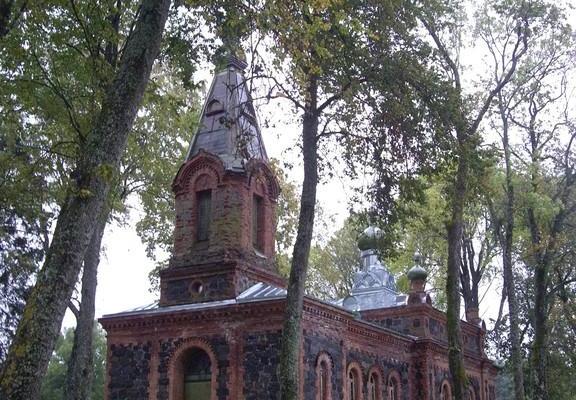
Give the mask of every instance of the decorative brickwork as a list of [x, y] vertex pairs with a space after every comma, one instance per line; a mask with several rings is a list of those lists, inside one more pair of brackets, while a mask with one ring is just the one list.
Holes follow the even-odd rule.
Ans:
[[213, 385], [217, 388], [214, 392], [215, 400], [223, 400], [229, 398], [227, 385], [229, 362], [229, 347], [225, 339], [219, 336], [204, 337], [169, 339], [161, 341], [159, 358], [160, 360], [158, 368], [159, 375], [157, 397], [158, 400], [176, 400], [178, 397], [176, 393], [182, 381], [175, 382], [176, 378], [180, 375], [178, 362], [180, 354], [189, 349], [197, 347], [209, 354], [212, 362], [212, 375]]
[[303, 354], [303, 360], [305, 365], [304, 374], [304, 399], [309, 400], [317, 400], [318, 383], [318, 358], [322, 357], [329, 360], [327, 363], [330, 369], [328, 376], [330, 380], [330, 395], [328, 399], [343, 399], [343, 373], [342, 364], [343, 360], [342, 347], [338, 340], [316, 336], [309, 334], [305, 334]]
[[[107, 332], [108, 348], [106, 400], [183, 400], [185, 396], [200, 387], [202, 400], [277, 400], [280, 388], [277, 373], [285, 307], [284, 280], [278, 276], [274, 262], [275, 211], [279, 190], [278, 183], [269, 167], [252, 106], [241, 75], [243, 64], [233, 57], [226, 70], [217, 74], [209, 93], [200, 128], [191, 145], [189, 154], [173, 182], [176, 210], [173, 254], [168, 269], [161, 271], [160, 305], [103, 317], [100, 321]], [[357, 389], [356, 398], [389, 400], [392, 395], [401, 400], [439, 400], [443, 383], [450, 383], [445, 315], [433, 307], [425, 288], [426, 271], [418, 265], [410, 269], [411, 291], [405, 295], [397, 293], [393, 277], [369, 247], [379, 237], [376, 227], [364, 231], [362, 259], [354, 294], [332, 305], [306, 296], [303, 307], [300, 365], [300, 398], [304, 400], [349, 400], [351, 386]], [[471, 313], [473, 323], [462, 322], [465, 366], [476, 400], [494, 400], [494, 378], [497, 371], [483, 352], [485, 332], [483, 324]], [[248, 123], [250, 137], [237, 138], [239, 122]], [[225, 115], [233, 120], [220, 120]]]

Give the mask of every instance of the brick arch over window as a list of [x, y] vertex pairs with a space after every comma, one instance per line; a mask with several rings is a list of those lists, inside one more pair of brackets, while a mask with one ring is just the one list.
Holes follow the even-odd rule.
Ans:
[[209, 176], [215, 187], [221, 180], [224, 174], [224, 167], [222, 161], [216, 156], [201, 149], [200, 152], [193, 158], [181, 166], [172, 184], [172, 188], [177, 197], [193, 189], [191, 186], [197, 176], [205, 174]]
[[280, 193], [280, 187], [277, 179], [268, 165], [260, 160], [252, 160], [247, 164], [246, 169], [249, 173], [248, 180], [250, 186], [253, 187], [256, 181], [262, 182], [265, 186], [266, 194], [269, 199], [274, 202], [276, 201]]
[[346, 383], [346, 400], [363, 400], [363, 390], [362, 369], [360, 365], [356, 362], [352, 362], [348, 365], [347, 372], [345, 381]]
[[218, 182], [218, 177], [214, 174], [210, 174], [211, 170], [206, 171], [200, 170], [193, 178], [192, 187], [194, 191], [199, 192], [197, 191], [209, 190], [213, 189], [217, 186]]
[[332, 400], [332, 377], [333, 363], [332, 359], [328, 353], [324, 352], [320, 352], [316, 360], [316, 366], [315, 370], [316, 374], [316, 395], [315, 400]]
[[386, 400], [399, 400], [402, 398], [402, 394], [401, 377], [399, 372], [395, 370], [391, 370], [388, 375], [386, 382]]
[[375, 365], [370, 368], [368, 372], [367, 391], [367, 400], [383, 400], [383, 374], [378, 366]]
[[217, 388], [218, 364], [212, 347], [206, 342], [200, 339], [190, 339], [183, 342], [175, 349], [170, 357], [169, 370], [169, 400], [180, 400], [184, 399], [186, 363], [190, 361], [190, 357], [194, 352], [201, 351], [207, 355], [210, 361], [210, 400], [217, 400]]
[[275, 246], [274, 242], [276, 221], [276, 203], [279, 193], [279, 186], [276, 178], [268, 166], [260, 160], [251, 160], [246, 167], [248, 174], [248, 185], [250, 193], [250, 213], [251, 241], [253, 249], [263, 256], [273, 259], [275, 250]]
[[442, 382], [440, 390], [440, 400], [452, 400], [452, 390], [450, 382], [446, 379]]

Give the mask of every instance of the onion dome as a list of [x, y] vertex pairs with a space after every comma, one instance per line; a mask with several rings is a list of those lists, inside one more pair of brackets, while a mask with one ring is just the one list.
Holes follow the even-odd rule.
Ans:
[[425, 269], [421, 267], [422, 256], [420, 254], [416, 253], [413, 259], [416, 264], [407, 272], [407, 276], [410, 281], [417, 280], [424, 280], [426, 279], [428, 274], [426, 270]]
[[383, 235], [383, 233], [381, 229], [373, 226], [369, 226], [359, 235], [357, 243], [359, 250], [364, 251], [368, 250], [372, 250], [378, 248], [379, 243]]

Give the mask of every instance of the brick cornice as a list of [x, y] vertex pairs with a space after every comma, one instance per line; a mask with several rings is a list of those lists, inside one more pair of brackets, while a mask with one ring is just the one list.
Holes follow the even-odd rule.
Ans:
[[[411, 305], [407, 306], [400, 306], [364, 311], [361, 313], [363, 318], [370, 320], [379, 318], [400, 317], [410, 317], [414, 316], [421, 317], [432, 317], [446, 324], [446, 314], [440, 310], [430, 305], [424, 303], [424, 304]], [[478, 333], [483, 331], [482, 328], [461, 319], [461, 326], [463, 331], [468, 334], [477, 335]]]
[[162, 312], [160, 308], [157, 312], [146, 312], [130, 314], [121, 314], [104, 316], [98, 320], [108, 332], [125, 330], [128, 331], [137, 331], [143, 334], [148, 330], [155, 331], [158, 327], [165, 328], [182, 327], [192, 322], [196, 323], [203, 322], [217, 323], [222, 321], [241, 320], [252, 317], [260, 317], [264, 315], [272, 316], [276, 314], [282, 317], [284, 309], [284, 301], [281, 299], [256, 302], [233, 304], [225, 304], [212, 308], [208, 307], [191, 309], [182, 309], [171, 311], [167, 307], [166, 312]]

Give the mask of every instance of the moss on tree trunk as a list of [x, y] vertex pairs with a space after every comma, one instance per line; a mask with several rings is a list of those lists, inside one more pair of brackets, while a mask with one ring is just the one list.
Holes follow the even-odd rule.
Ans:
[[297, 235], [294, 247], [289, 281], [287, 291], [286, 307], [279, 367], [279, 376], [282, 400], [297, 400], [299, 388], [299, 359], [301, 323], [305, 285], [314, 222], [317, 184], [318, 179], [317, 154], [317, 135], [319, 118], [317, 108], [317, 80], [316, 76], [310, 76], [308, 80], [306, 109], [303, 118], [303, 142], [304, 176], [300, 204], [300, 211]]
[[159, 51], [161, 39], [170, 4], [170, 0], [143, 0], [135, 28], [127, 42], [117, 73], [108, 90], [102, 105], [100, 113], [88, 137], [71, 180], [66, 199], [61, 208], [51, 245], [36, 284], [30, 295], [0, 377], [0, 398], [15, 400], [34, 400], [38, 398], [40, 385], [58, 336], [62, 320], [79, 273], [88, 246], [111, 185], [111, 177], [116, 171], [145, 89], [153, 63]]
[[467, 381], [463, 358], [462, 339], [460, 321], [460, 294], [459, 279], [463, 224], [463, 216], [464, 204], [467, 193], [467, 182], [469, 170], [467, 151], [467, 144], [464, 133], [458, 133], [458, 153], [459, 153], [456, 177], [454, 184], [451, 201], [452, 209], [451, 220], [447, 224], [448, 242], [448, 256], [446, 285], [447, 307], [447, 329], [449, 352], [449, 364], [453, 382], [453, 395], [455, 399], [464, 399]]
[[74, 341], [66, 375], [66, 383], [64, 389], [64, 399], [69, 400], [89, 400], [92, 394], [93, 372], [93, 337], [95, 310], [95, 299], [97, 283], [97, 275], [100, 258], [101, 244], [108, 217], [108, 207], [107, 206], [101, 215], [87, 250], [84, 257], [81, 294], [81, 303], [76, 317], [77, 321], [74, 337]]

